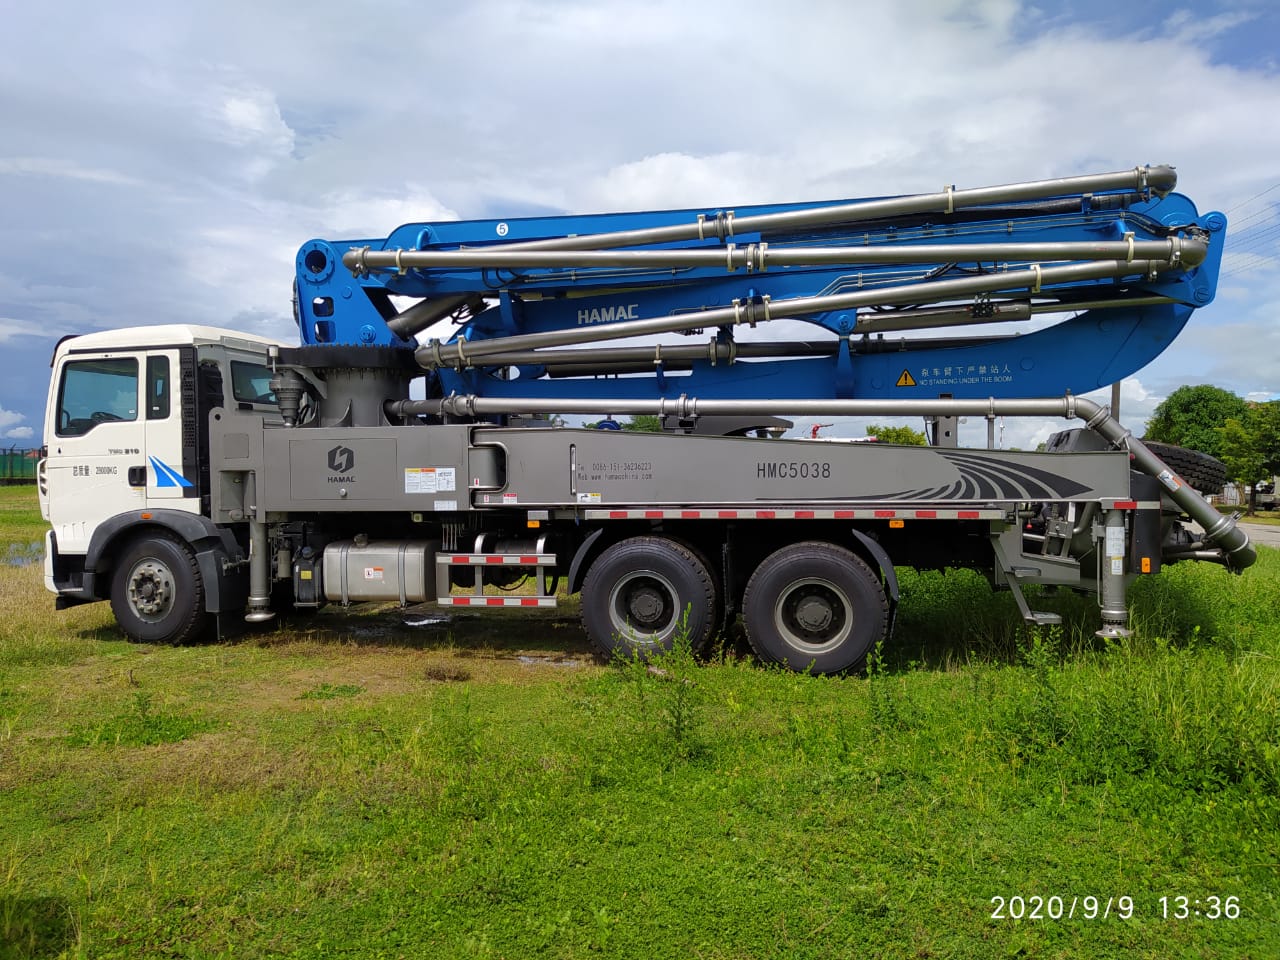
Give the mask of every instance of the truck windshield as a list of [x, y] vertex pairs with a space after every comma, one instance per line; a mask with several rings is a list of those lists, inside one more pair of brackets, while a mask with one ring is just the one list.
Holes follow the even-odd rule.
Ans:
[[263, 365], [249, 362], [232, 360], [230, 364], [232, 377], [233, 396], [236, 401], [250, 403], [273, 404], [277, 402], [276, 397], [269, 385], [273, 375], [271, 369]]
[[57, 435], [62, 436], [82, 436], [101, 423], [136, 420], [138, 407], [138, 362], [131, 358], [113, 358], [69, 362], [64, 368], [59, 398]]

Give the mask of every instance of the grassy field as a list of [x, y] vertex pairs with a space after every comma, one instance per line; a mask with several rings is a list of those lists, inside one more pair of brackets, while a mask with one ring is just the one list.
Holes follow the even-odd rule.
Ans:
[[[653, 671], [640, 664], [599, 665], [589, 656], [574, 610], [444, 617], [383, 607], [348, 616], [326, 610], [307, 621], [220, 645], [165, 649], [123, 642], [103, 604], [54, 613], [37, 565], [7, 566], [0, 576], [0, 957], [532, 957], [1275, 958], [1280, 952], [1280, 552], [1269, 551], [1241, 578], [1207, 566], [1180, 565], [1133, 590], [1137, 636], [1121, 644], [1095, 641], [1093, 600], [1065, 594], [1038, 601], [1067, 615], [1063, 629], [1032, 635], [1018, 624], [1013, 603], [973, 576], [906, 572], [897, 639], [864, 676], [823, 680], [755, 667], [732, 642], [705, 666], [677, 653]], [[0, 548], [41, 534], [31, 492], [0, 491]]]

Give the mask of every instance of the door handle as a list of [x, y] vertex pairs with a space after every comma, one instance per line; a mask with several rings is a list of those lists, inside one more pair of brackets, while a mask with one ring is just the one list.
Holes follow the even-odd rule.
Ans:
[[127, 476], [127, 482], [132, 487], [145, 487], [147, 483], [146, 465], [137, 465], [128, 467]]

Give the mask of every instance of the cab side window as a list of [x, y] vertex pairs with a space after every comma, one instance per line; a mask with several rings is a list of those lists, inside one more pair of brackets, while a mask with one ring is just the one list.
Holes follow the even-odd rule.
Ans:
[[241, 403], [275, 404], [277, 399], [270, 385], [273, 373], [269, 367], [259, 364], [244, 361], [232, 360], [230, 364], [232, 377], [232, 386], [234, 399]]
[[138, 420], [138, 361], [131, 357], [70, 361], [64, 366], [59, 393], [57, 435], [67, 437], [82, 436], [102, 423]]
[[163, 356], [152, 356], [147, 358], [147, 386], [146, 419], [151, 420], [162, 420], [168, 418], [170, 411], [170, 393], [169, 360]]

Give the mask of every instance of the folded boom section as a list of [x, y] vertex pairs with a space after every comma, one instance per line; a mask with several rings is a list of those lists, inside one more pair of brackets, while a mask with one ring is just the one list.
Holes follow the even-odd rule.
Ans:
[[298, 318], [303, 344], [376, 344], [414, 348], [435, 395], [581, 399], [604, 396], [639, 399], [688, 394], [720, 399], [889, 399], [1007, 397], [1086, 392], [1130, 375], [1161, 353], [1215, 291], [1227, 221], [1220, 213], [1199, 214], [1191, 200], [1172, 191], [1177, 178], [1167, 165], [1112, 173], [909, 196], [727, 208], [407, 224], [380, 240], [310, 241], [298, 252]]

